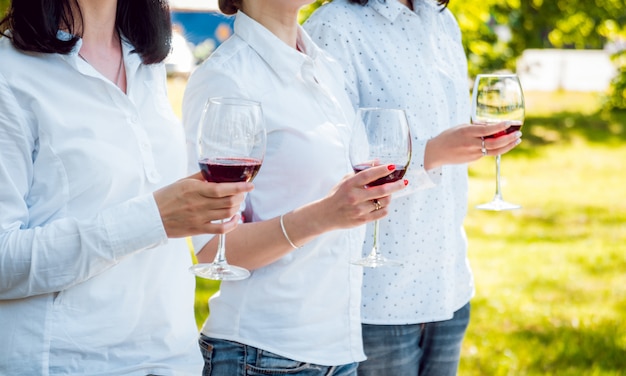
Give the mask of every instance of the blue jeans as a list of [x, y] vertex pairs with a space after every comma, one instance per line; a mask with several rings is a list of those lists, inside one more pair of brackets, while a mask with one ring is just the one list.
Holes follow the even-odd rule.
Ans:
[[358, 376], [456, 376], [460, 358], [461, 344], [469, 322], [470, 308], [469, 302], [456, 312], [451, 320], [421, 324], [399, 325], [374, 325], [362, 324], [365, 353], [368, 359], [358, 365]]
[[258, 348], [234, 342], [207, 337], [201, 334], [199, 341], [205, 364], [202, 376], [233, 376], [276, 375], [319, 376], [356, 376], [357, 363], [337, 366], [324, 366], [292, 360]]

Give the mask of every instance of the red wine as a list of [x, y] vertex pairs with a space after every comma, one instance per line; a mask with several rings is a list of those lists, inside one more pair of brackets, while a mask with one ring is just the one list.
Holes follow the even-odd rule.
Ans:
[[508, 134], [518, 131], [521, 129], [522, 123], [517, 121], [513, 121], [509, 122], [510, 126], [506, 129], [489, 136], [485, 136], [485, 138], [495, 138]]
[[206, 181], [219, 183], [224, 182], [251, 182], [258, 172], [261, 166], [261, 161], [253, 158], [216, 158], [214, 159], [207, 159], [199, 161], [201, 172]]
[[[385, 176], [367, 184], [366, 186], [376, 186], [397, 181], [403, 178], [405, 174], [406, 170], [406, 166], [402, 165], [395, 165], [395, 170], [390, 173], [389, 175]], [[374, 167], [368, 164], [359, 164], [353, 167], [354, 172], [357, 173], [372, 167]]]

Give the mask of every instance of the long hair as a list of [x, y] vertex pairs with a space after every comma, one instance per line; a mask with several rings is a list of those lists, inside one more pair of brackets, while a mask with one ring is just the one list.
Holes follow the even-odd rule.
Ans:
[[241, 0], [219, 0], [218, 3], [221, 12], [227, 15], [232, 15], [237, 13], [237, 12], [241, 7]]
[[[351, 3], [359, 4], [362, 5], [366, 5], [369, 1], [370, 0], [347, 0]], [[440, 6], [447, 7], [448, 4], [450, 0], [437, 0], [437, 2]]]
[[[0, 32], [6, 37], [10, 38], [14, 46], [19, 49], [27, 52], [68, 54], [82, 35], [82, 19], [79, 12], [76, 20], [71, 9], [79, 9], [77, 0], [54, 0], [50, 1], [32, 0], [12, 0], [6, 16], [0, 22]], [[159, 63], [165, 59], [171, 50], [171, 19], [168, 0], [118, 0], [117, 6], [116, 25], [117, 31], [126, 38], [136, 48], [133, 52], [138, 53], [145, 64]], [[57, 38], [57, 33], [61, 29], [66, 30], [73, 36], [68, 40], [61, 40]]]

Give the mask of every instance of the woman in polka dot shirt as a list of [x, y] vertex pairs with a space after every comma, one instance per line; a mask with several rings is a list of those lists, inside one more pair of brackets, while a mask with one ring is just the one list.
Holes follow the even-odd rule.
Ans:
[[[358, 375], [425, 375], [444, 376], [457, 374], [461, 343], [469, 321], [469, 302], [474, 293], [473, 279], [467, 256], [467, 246], [463, 223], [467, 209], [468, 180], [466, 163], [482, 158], [482, 138], [506, 128], [505, 124], [485, 126], [469, 124], [470, 109], [466, 59], [457, 22], [447, 7], [448, 0], [335, 0], [318, 9], [303, 25], [316, 43], [336, 58], [343, 65], [346, 78], [346, 88], [354, 107], [389, 107], [406, 109], [413, 138], [413, 157], [407, 176], [412, 184], [392, 202], [389, 216], [382, 220], [379, 247], [385, 256], [404, 261], [401, 268], [366, 268], [364, 273], [362, 311], [364, 349], [368, 359], [359, 365]], [[491, 156], [509, 151], [521, 141], [519, 132], [485, 141], [486, 154]], [[364, 252], [372, 246], [364, 243]]]

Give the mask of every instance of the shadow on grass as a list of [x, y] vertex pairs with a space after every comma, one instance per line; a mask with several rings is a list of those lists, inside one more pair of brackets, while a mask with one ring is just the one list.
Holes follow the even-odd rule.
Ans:
[[[612, 207], [588, 205], [580, 203], [568, 203], [566, 212], [563, 209], [563, 205], [556, 205], [552, 207], [533, 208], [529, 206], [520, 212], [504, 213], [498, 213], [502, 216], [508, 214], [506, 221], [511, 231], [498, 231], [498, 240], [514, 243], [526, 243], [539, 241], [562, 244], [584, 239], [594, 235], [594, 228], [600, 227], [605, 231], [613, 230], [615, 242], [626, 240], [626, 212]], [[491, 234], [485, 232], [481, 225], [485, 221], [478, 220], [466, 223], [466, 228], [470, 237], [475, 238], [491, 238]], [[489, 217], [492, 213], [484, 213], [472, 213], [476, 218]]]
[[601, 371], [621, 371], [626, 370], [626, 348], [624, 348], [623, 327], [614, 322], [605, 321], [596, 323], [591, 327], [576, 328], [571, 326], [543, 326], [518, 330], [510, 334], [521, 343], [533, 343], [539, 345], [536, 349], [541, 355], [532, 359], [529, 365], [529, 370], [537, 371], [542, 373], [559, 374], [583, 375]]
[[532, 155], [537, 146], [545, 146], [555, 143], [569, 143], [576, 137], [580, 137], [591, 143], [603, 144], [607, 146], [617, 146], [626, 142], [626, 112], [605, 112], [601, 111], [589, 115], [573, 112], [561, 112], [548, 116], [528, 116], [522, 129], [524, 142], [517, 148], [522, 152]]

